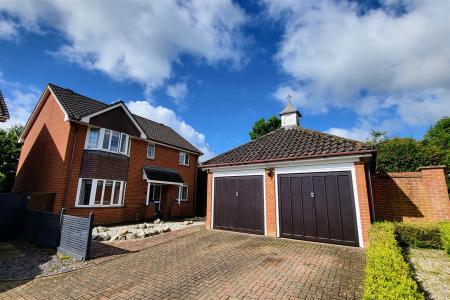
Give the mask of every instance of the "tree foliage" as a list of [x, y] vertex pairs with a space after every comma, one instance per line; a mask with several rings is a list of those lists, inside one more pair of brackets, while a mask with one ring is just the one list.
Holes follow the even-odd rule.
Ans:
[[260, 119], [255, 122], [249, 134], [252, 140], [253, 140], [264, 135], [273, 131], [281, 127], [281, 120], [275, 116], [273, 116], [266, 120], [263, 118]]
[[23, 126], [17, 125], [7, 129], [0, 129], [0, 192], [7, 192], [11, 191], [13, 186], [17, 165], [18, 160], [20, 152], [20, 144], [17, 142], [23, 129]]
[[388, 139], [380, 143], [376, 144], [377, 153], [376, 164], [376, 169], [377, 173], [393, 172], [416, 171], [418, 167], [437, 165], [442, 165], [445, 161], [445, 154], [440, 147], [433, 145], [426, 145], [421, 142], [411, 138], [401, 138], [397, 137]]

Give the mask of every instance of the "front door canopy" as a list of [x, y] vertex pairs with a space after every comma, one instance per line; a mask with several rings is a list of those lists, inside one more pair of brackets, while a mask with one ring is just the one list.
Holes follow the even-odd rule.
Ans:
[[143, 171], [144, 175], [144, 179], [151, 183], [167, 184], [178, 185], [184, 185], [184, 182], [182, 178], [177, 171], [173, 169], [157, 167], [153, 166], [146, 166], [148, 167], [144, 167]]

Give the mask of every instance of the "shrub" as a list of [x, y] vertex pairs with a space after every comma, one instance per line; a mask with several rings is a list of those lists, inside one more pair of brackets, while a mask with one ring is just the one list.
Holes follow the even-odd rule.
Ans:
[[443, 222], [440, 224], [441, 234], [441, 238], [443, 247], [446, 252], [446, 253], [450, 255], [450, 222]]
[[440, 228], [439, 224], [435, 223], [395, 223], [395, 230], [398, 241], [405, 246], [416, 248], [423, 248], [442, 249], [442, 244]]
[[364, 299], [424, 299], [423, 295], [418, 289], [417, 284], [413, 278], [411, 268], [404, 259], [400, 248], [396, 240], [394, 223], [376, 223], [372, 225], [369, 234], [369, 244], [366, 254], [367, 259], [365, 268]]

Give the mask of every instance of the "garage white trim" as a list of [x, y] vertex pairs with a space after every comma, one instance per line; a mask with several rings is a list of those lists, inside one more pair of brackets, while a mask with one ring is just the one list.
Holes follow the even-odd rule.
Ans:
[[359, 203], [358, 193], [356, 183], [356, 179], [355, 168], [354, 163], [345, 162], [347, 163], [341, 163], [318, 165], [304, 165], [300, 163], [296, 166], [280, 167], [275, 168], [275, 181], [276, 179], [275, 188], [276, 216], [276, 227], [277, 237], [280, 237], [279, 209], [279, 205], [278, 184], [278, 175], [281, 174], [310, 173], [327, 172], [350, 171], [351, 173], [353, 192], [354, 205], [357, 224], [359, 247], [364, 247], [363, 239], [362, 234], [362, 229], [360, 216]]
[[263, 219], [264, 225], [264, 235], [267, 235], [266, 212], [266, 198], [265, 169], [252, 169], [250, 170], [224, 170], [216, 171], [212, 173], [212, 186], [211, 221], [211, 228], [214, 228], [214, 219], [215, 185], [215, 178], [222, 177], [250, 176], [263, 176], [263, 197], [264, 215]]

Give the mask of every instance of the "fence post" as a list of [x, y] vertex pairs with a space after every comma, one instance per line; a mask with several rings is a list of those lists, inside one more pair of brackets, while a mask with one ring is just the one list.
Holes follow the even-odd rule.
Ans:
[[85, 260], [88, 260], [90, 257], [91, 244], [92, 236], [92, 232], [94, 221], [94, 214], [91, 212], [90, 211], [89, 218], [89, 225], [88, 236], [87, 247], [86, 251]]
[[65, 208], [62, 208], [60, 214], [60, 227], [62, 227], [64, 214]]

